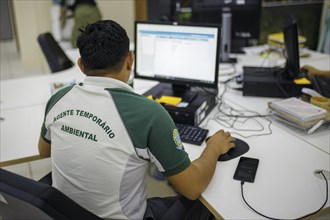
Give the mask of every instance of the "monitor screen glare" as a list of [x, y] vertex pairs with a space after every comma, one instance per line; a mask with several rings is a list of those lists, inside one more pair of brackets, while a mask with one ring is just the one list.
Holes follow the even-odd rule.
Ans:
[[163, 23], [137, 22], [135, 32], [136, 36], [135, 43], [135, 52], [136, 56], [135, 71], [136, 78], [142, 78], [156, 80], [164, 82], [169, 82], [174, 84], [193, 85], [197, 85], [213, 87], [217, 87], [218, 55], [219, 27], [184, 25], [178, 25], [174, 23]]

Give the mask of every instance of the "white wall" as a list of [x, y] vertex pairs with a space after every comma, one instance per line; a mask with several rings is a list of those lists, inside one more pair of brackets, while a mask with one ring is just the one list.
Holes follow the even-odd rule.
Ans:
[[[51, 14], [52, 0], [13, 0], [13, 5], [15, 14], [16, 28], [17, 32], [16, 37], [19, 43], [21, 59], [24, 67], [28, 69], [38, 68], [42, 68], [45, 72], [49, 71], [47, 63], [37, 42], [37, 36], [42, 33], [47, 32], [51, 32]], [[96, 1], [104, 19], [110, 19], [114, 20], [120, 24], [125, 28], [130, 39], [133, 40], [134, 34], [135, 5], [134, 0], [96, 0]]]
[[13, 0], [13, 5], [15, 14], [16, 28], [16, 37], [19, 44], [20, 50], [20, 54], [22, 62], [24, 67], [30, 69], [43, 67], [46, 70], [47, 67], [41, 50], [38, 44], [37, 39], [39, 34], [50, 30], [51, 23], [49, 13], [50, 15], [51, 0], [42, 1], [32, 0]]
[[135, 0], [96, 0], [100, 10], [103, 16], [103, 19], [109, 19], [113, 20], [117, 22], [126, 30], [130, 40], [134, 40], [134, 31], [135, 9]]

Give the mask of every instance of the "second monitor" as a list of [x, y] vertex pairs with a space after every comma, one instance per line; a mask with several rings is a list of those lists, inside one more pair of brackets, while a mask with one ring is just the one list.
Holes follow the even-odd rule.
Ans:
[[231, 18], [231, 22], [230, 33], [226, 33], [226, 31], [223, 31], [223, 34], [229, 34], [230, 40], [230, 48], [228, 48], [229, 52], [234, 53], [244, 53], [242, 49], [244, 47], [249, 46], [250, 43], [259, 39], [260, 27], [260, 23], [262, 0], [227, 1], [229, 0], [192, 0], [192, 16], [191, 21], [198, 23], [213, 23], [224, 24], [223, 19], [223, 15], [230, 12]]

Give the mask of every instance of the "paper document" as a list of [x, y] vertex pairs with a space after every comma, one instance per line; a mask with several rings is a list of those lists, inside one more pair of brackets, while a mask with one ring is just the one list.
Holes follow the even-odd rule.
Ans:
[[284, 112], [288, 114], [293, 117], [305, 122], [324, 118], [326, 117], [327, 112], [326, 110], [296, 98], [290, 98], [270, 103], [270, 106], [275, 110], [279, 110]]

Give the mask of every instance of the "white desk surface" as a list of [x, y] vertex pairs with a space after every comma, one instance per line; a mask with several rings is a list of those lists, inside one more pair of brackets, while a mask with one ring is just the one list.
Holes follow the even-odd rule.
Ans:
[[[260, 160], [255, 182], [253, 184], [249, 183], [244, 183], [244, 193], [247, 201], [255, 208], [262, 213], [277, 218], [291, 219], [296, 217], [300, 217], [319, 208], [324, 201], [325, 197], [325, 181], [314, 177], [313, 171], [317, 169], [329, 170], [330, 164], [330, 159], [328, 154], [312, 146], [300, 138], [295, 136], [278, 126], [271, 125], [272, 134], [265, 136], [246, 138], [242, 138], [234, 134], [232, 135], [246, 141], [249, 145], [251, 149], [243, 156], [257, 158]], [[239, 158], [236, 158], [232, 160], [224, 162], [218, 162], [217, 168], [214, 177], [202, 196], [223, 219], [259, 219], [263, 217], [256, 214], [245, 205], [241, 197], [240, 182], [233, 179], [233, 177]], [[184, 145], [192, 160], [198, 157], [206, 145], [204, 143], [201, 147], [186, 144]], [[209, 121], [207, 127], [212, 135], [217, 129], [231, 130], [225, 128], [213, 121]], [[257, 119], [266, 126], [265, 119]], [[239, 109], [239, 106], [231, 103], [235, 109]], [[328, 200], [326, 207], [329, 207], [330, 203]], [[209, 115], [212, 116], [216, 110]], [[204, 120], [202, 125], [206, 123]]]
[[23, 107], [6, 110], [1, 110], [1, 116], [5, 119], [0, 122], [1, 136], [0, 143], [1, 145], [0, 162], [2, 162], [24, 158], [33, 156], [38, 155], [38, 142], [40, 134], [42, 122], [46, 104], [38, 104], [36, 105]]
[[[273, 125], [280, 127], [290, 133], [312, 145], [316, 147], [330, 155], [330, 135], [329, 124], [324, 126], [316, 131], [310, 135], [303, 131], [288, 125], [282, 124], [284, 123], [274, 121]], [[234, 102], [243, 109], [255, 111], [262, 115], [269, 114], [267, 104], [268, 102], [276, 100], [276, 98], [258, 97], [250, 97], [242, 96], [242, 92], [238, 91], [234, 91], [230, 89], [224, 94], [225, 101], [230, 103]]]
[[[301, 139], [325, 152], [330, 155], [330, 134], [329, 125], [323, 127], [310, 135], [305, 132], [279, 122], [274, 122], [275, 125], [278, 126]], [[268, 114], [267, 103], [271, 101], [277, 100], [277, 98], [258, 97], [246, 96], [242, 96], [242, 92], [228, 89], [228, 92], [226, 92], [224, 97], [226, 101], [233, 102], [237, 104], [244, 109], [256, 111], [260, 114]], [[238, 62], [235, 66], [238, 73], [242, 73], [243, 71], [242, 66], [261, 66], [263, 63], [263, 66], [269, 66], [267, 59], [262, 58], [259, 54], [261, 50], [266, 49], [263, 46], [257, 49], [253, 48], [248, 48], [249, 55], [237, 55]], [[330, 55], [308, 50], [311, 55], [308, 57], [300, 58], [300, 66], [309, 65], [313, 66], [321, 70], [330, 71]], [[232, 76], [221, 76], [218, 80], [224, 81]], [[284, 60], [279, 58], [277, 65], [284, 65]], [[224, 85], [220, 83], [219, 88], [219, 92], [220, 94]]]
[[[330, 165], [329, 152], [329, 133], [315, 133], [309, 136], [292, 131], [277, 124], [272, 124], [272, 135], [244, 139], [250, 146], [250, 150], [243, 156], [259, 158], [260, 162], [256, 177], [255, 184], [245, 183], [244, 188], [245, 197], [250, 204], [264, 214], [278, 218], [290, 218], [299, 217], [315, 210], [321, 206], [325, 198], [325, 187], [324, 180], [315, 177], [313, 171], [317, 169], [329, 170]], [[75, 79], [82, 80], [84, 76], [74, 67], [61, 73], [35, 77], [1, 81], [1, 117], [6, 118], [1, 123], [1, 147], [0, 161], [2, 162], [38, 154], [37, 145], [46, 102], [50, 96], [50, 83]], [[202, 195], [203, 199], [220, 215], [226, 219], [260, 219], [261, 217], [253, 212], [243, 203], [240, 192], [240, 182], [233, 180], [233, 175], [238, 162], [238, 158], [225, 162], [219, 162], [213, 179], [208, 187]], [[243, 97], [236, 91], [228, 91], [224, 97], [227, 102], [237, 108], [256, 110], [262, 114], [267, 113], [267, 102], [270, 98], [250, 97]], [[137, 93], [143, 93], [157, 83], [134, 79], [134, 87]], [[205, 147], [205, 143], [201, 146], [196, 146], [189, 144], [184, 144], [191, 159], [197, 158]], [[222, 127], [214, 121], [209, 121], [207, 127], [211, 134]], [[215, 114], [217, 110], [213, 109], [209, 117]], [[261, 123], [266, 123], [265, 119], [260, 119]], [[325, 207], [329, 207], [329, 201]], [[206, 119], [202, 124], [206, 124]]]
[[46, 103], [51, 95], [51, 83], [60, 82], [67, 82], [74, 79], [80, 80], [84, 78], [84, 75], [78, 71], [75, 67], [60, 73], [49, 75], [44, 75], [29, 77], [13, 79], [6, 80], [2, 80], [0, 84], [1, 94], [0, 93], [1, 106], [1, 110], [11, 109], [19, 107], [23, 107], [30, 106], [38, 104]]

